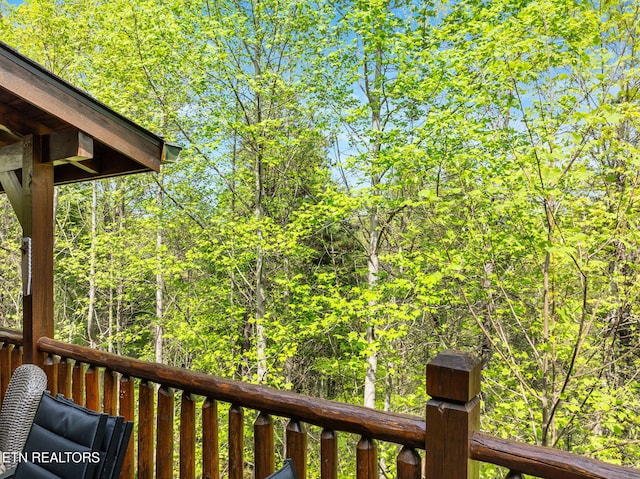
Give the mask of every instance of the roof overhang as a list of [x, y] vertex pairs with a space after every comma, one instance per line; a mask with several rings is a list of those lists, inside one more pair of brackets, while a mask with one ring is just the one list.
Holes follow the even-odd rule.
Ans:
[[29, 135], [38, 135], [42, 137], [43, 161], [54, 164], [54, 184], [62, 184], [147, 171], [159, 171], [161, 161], [173, 159], [179, 154], [180, 148], [166, 142], [161, 138], [116, 112], [1, 42], [0, 43], [0, 174], [15, 170], [18, 175], [22, 160], [21, 139]]

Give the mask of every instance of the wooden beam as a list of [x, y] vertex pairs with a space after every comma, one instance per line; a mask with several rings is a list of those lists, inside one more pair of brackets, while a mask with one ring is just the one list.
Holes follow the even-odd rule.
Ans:
[[24, 99], [41, 110], [85, 132], [90, 136], [150, 169], [159, 171], [163, 145], [164, 143], [161, 139], [100, 103], [16, 52], [5, 48], [0, 50], [0, 83], [4, 89], [16, 96]]
[[70, 161], [81, 161], [94, 158], [94, 148], [93, 139], [85, 133], [77, 129], [71, 128], [56, 132], [45, 137], [43, 154], [45, 162]]
[[73, 165], [78, 168], [92, 175], [98, 175], [100, 172], [100, 168], [99, 170], [100, 163], [96, 161], [88, 160], [82, 161], [69, 161], [69, 164]]
[[42, 366], [44, 362], [44, 354], [38, 351], [37, 342], [40, 337], [54, 337], [53, 274], [53, 248], [54, 240], [53, 195], [54, 191], [53, 174], [54, 166], [50, 163], [42, 162], [42, 137], [34, 135], [30, 135], [24, 138], [24, 152], [22, 173], [23, 183], [23, 321], [24, 347], [24, 362], [34, 363]]
[[58, 185], [82, 181], [92, 180], [129, 174], [148, 172], [149, 170], [145, 167], [116, 152], [102, 151], [105, 148], [101, 145], [96, 145], [96, 158], [93, 160], [87, 160], [82, 162], [83, 166], [88, 166], [94, 171], [90, 171], [85, 168], [79, 169], [79, 164], [60, 164], [55, 167], [55, 184]]
[[15, 172], [16, 171], [0, 171], [0, 183], [6, 193], [10, 203], [21, 225], [23, 225], [23, 193], [22, 186]]
[[69, 128], [64, 130], [56, 132], [46, 136], [44, 156], [46, 162], [51, 162], [56, 166], [66, 164], [70, 164], [92, 175], [99, 175], [99, 162], [95, 161], [91, 161], [94, 157], [94, 145], [93, 138], [80, 130], [73, 128]]
[[32, 117], [30, 114], [25, 115], [25, 113], [16, 109], [15, 106], [0, 103], [0, 115], [2, 119], [3, 125], [12, 131], [22, 135], [28, 132], [35, 132], [39, 134], [46, 134], [50, 132], [51, 128]]
[[19, 135], [17, 135], [9, 128], [6, 125], [0, 124], [0, 141], [3, 145], [12, 144], [18, 142], [20, 142], [21, 138]]
[[0, 148], [0, 172], [6, 172], [21, 169], [23, 160], [23, 142], [18, 142], [13, 144], [1, 147]]

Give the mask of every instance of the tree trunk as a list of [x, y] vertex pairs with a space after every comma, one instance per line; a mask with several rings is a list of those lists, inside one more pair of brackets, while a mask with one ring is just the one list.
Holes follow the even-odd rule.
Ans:
[[[553, 443], [554, 429], [554, 419], [551, 414], [553, 406], [553, 399], [555, 375], [555, 354], [553, 345], [549, 344], [554, 315], [553, 306], [553, 295], [551, 281], [552, 255], [547, 251], [543, 265], [543, 335], [542, 340], [543, 346], [541, 376], [542, 383], [541, 400], [542, 422], [541, 445], [546, 446]], [[546, 203], [547, 233], [548, 244], [553, 245], [555, 225], [554, 213], [555, 203], [551, 197]]]
[[[164, 307], [164, 298], [163, 294], [164, 288], [164, 276], [162, 270], [162, 263], [161, 252], [163, 241], [162, 226], [162, 222], [160, 217], [156, 229], [157, 274], [156, 272], [156, 323], [154, 328], [155, 344], [155, 360], [158, 364], [163, 362], [163, 329]], [[162, 215], [163, 200], [162, 185], [162, 175], [158, 174], [158, 185], [156, 198], [160, 213]]]
[[[266, 309], [265, 265], [266, 255], [263, 247], [264, 241], [264, 236], [262, 223], [265, 215], [264, 204], [264, 172], [262, 139], [260, 135], [254, 144], [255, 156], [254, 170], [255, 178], [254, 203], [254, 217], [257, 229], [256, 233], [257, 237], [255, 289], [255, 299], [256, 303], [255, 316], [256, 349], [257, 361], [257, 378], [259, 383], [267, 382], [266, 336], [264, 321]], [[255, 78], [260, 79], [262, 74], [260, 45], [256, 45], [252, 59], [253, 63]], [[257, 93], [255, 99], [255, 125], [261, 125], [263, 120], [262, 94]]]
[[[379, 260], [377, 252], [379, 237], [377, 212], [374, 210], [370, 216], [369, 250], [368, 255], [368, 272], [367, 281], [370, 288], [375, 288], [377, 284], [379, 272]], [[367, 367], [364, 388], [364, 406], [374, 408], [376, 400], [376, 381], [378, 357], [376, 348], [372, 347], [372, 352], [367, 358]], [[367, 327], [367, 341], [370, 346], [375, 342], [375, 329], [374, 325], [375, 317], [370, 317], [370, 323]], [[376, 301], [375, 300], [369, 301], [370, 310], [375, 311]]]
[[96, 273], [97, 223], [97, 190], [96, 183], [92, 181], [91, 226], [91, 240], [89, 266], [89, 283], [87, 321], [87, 332], [89, 340], [89, 344], [92, 349], [96, 347], [95, 329], [96, 331], [95, 316], [96, 286]]
[[261, 223], [264, 216], [264, 211], [262, 203], [263, 184], [262, 183], [262, 162], [259, 154], [256, 159], [255, 172], [255, 218], [257, 226], [257, 235], [258, 241], [256, 255], [255, 302], [256, 300], [255, 320], [257, 367], [258, 383], [267, 382], [266, 338], [265, 330], [263, 322], [266, 312], [265, 275], [264, 273], [265, 253], [263, 249], [263, 235]]
[[[486, 304], [484, 310], [485, 313], [483, 323], [486, 331], [491, 331], [492, 327], [492, 320], [495, 310], [495, 303], [491, 289], [492, 283], [491, 277], [494, 271], [494, 263], [491, 261], [487, 261], [484, 266], [484, 271], [485, 275], [483, 279], [483, 288], [487, 297]], [[488, 367], [492, 354], [492, 349], [490, 339], [485, 335], [482, 336], [481, 351], [481, 362], [483, 371]]]
[[[370, 152], [370, 163], [372, 167], [379, 162], [381, 148], [381, 141], [378, 133], [382, 131], [381, 110], [381, 100], [378, 85], [382, 77], [382, 49], [377, 49], [375, 54], [373, 82], [365, 75], [367, 97], [371, 113], [371, 122], [374, 138]], [[368, 269], [367, 282], [369, 288], [375, 289], [378, 282], [380, 268], [378, 255], [380, 238], [380, 224], [378, 207], [374, 204], [369, 208], [369, 232], [367, 256], [367, 265]], [[378, 358], [377, 348], [372, 344], [376, 341], [375, 324], [376, 317], [369, 317], [367, 329], [367, 341], [372, 352], [368, 357], [364, 388], [364, 406], [374, 408], [376, 400], [376, 381]], [[381, 175], [372, 170], [370, 179], [371, 191], [374, 196], [374, 203], [381, 180]], [[369, 301], [370, 311], [376, 311], [377, 300]]]

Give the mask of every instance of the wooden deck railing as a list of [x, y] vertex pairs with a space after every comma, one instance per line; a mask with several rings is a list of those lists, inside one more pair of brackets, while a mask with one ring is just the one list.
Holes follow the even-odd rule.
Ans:
[[[354, 453], [357, 479], [378, 479], [377, 443], [381, 441], [399, 445], [396, 478], [465, 479], [478, 478], [478, 460], [505, 467], [513, 479], [523, 474], [550, 479], [640, 479], [640, 471], [582, 457], [563, 451], [494, 438], [477, 431], [479, 420], [480, 371], [477, 362], [467, 354], [446, 352], [436, 357], [427, 367], [427, 392], [432, 398], [427, 405], [426, 417], [392, 414], [343, 403], [324, 400], [245, 383], [218, 378], [186, 370], [115, 355], [42, 337], [38, 343], [39, 349], [49, 355], [45, 365], [50, 388], [94, 409], [122, 415], [136, 422], [136, 435], [130, 446], [121, 478], [173, 478], [175, 469], [181, 479], [200, 477], [208, 479], [253, 477], [262, 479], [275, 469], [276, 434], [274, 416], [284, 418], [287, 423], [282, 434], [286, 457], [292, 457], [301, 479], [308, 477], [338, 478], [338, 433], [355, 435], [358, 440]], [[21, 339], [19, 331], [0, 330], [0, 392], [3, 396], [10, 374], [21, 361]], [[307, 424], [321, 428], [319, 459], [308, 470]], [[254, 410], [257, 418], [253, 422], [253, 457], [245, 457], [245, 410]], [[228, 437], [219, 439], [218, 403], [227, 403]], [[201, 448], [202, 463], [196, 476], [196, 448]], [[179, 395], [178, 422], [174, 421], [175, 395]], [[201, 414], [196, 414], [196, 398], [203, 397]], [[174, 469], [174, 454], [179, 460]], [[224, 441], [226, 450], [219, 450]]]

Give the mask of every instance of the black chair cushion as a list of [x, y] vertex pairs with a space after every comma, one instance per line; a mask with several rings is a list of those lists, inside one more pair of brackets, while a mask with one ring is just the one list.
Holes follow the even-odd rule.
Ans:
[[112, 469], [116, 456], [119, 439], [122, 433], [124, 425], [122, 416], [108, 416], [106, 424], [105, 433], [100, 448], [101, 461], [95, 473], [95, 478], [109, 477], [108, 474], [103, 476], [103, 473]]
[[293, 465], [293, 461], [290, 459], [285, 459], [283, 467], [279, 469], [267, 477], [266, 479], [298, 479], [294, 469]]
[[125, 421], [123, 425], [120, 435], [116, 438], [117, 440], [116, 448], [114, 452], [115, 456], [114, 460], [111, 462], [106, 464], [102, 474], [101, 479], [119, 479], [133, 428], [133, 421]]
[[58, 477], [62, 479], [93, 479], [95, 471], [101, 460], [100, 452], [106, 428], [107, 415], [92, 411], [60, 398], [54, 398], [45, 392], [37, 410], [23, 453], [26, 460], [19, 463], [15, 472], [15, 479], [29, 479], [51, 477]]
[[[120, 475], [133, 428], [133, 422], [124, 420], [123, 416], [107, 416], [105, 430], [100, 448], [100, 464], [97, 465], [94, 472], [94, 479], [118, 479]], [[71, 404], [75, 404], [73, 400], [62, 395], [58, 394], [56, 398], [60, 401], [65, 401]]]
[[[113, 471], [116, 462], [118, 449], [121, 441], [121, 438], [124, 433], [125, 424], [123, 416], [107, 416], [102, 440], [99, 449], [100, 460], [95, 469], [94, 474], [95, 479], [100, 479], [112, 477], [111, 471]], [[63, 394], [59, 394], [55, 397], [57, 401], [64, 401], [69, 404], [74, 406], [77, 404], [70, 398], [66, 398]]]
[[34, 419], [34, 423], [72, 441], [95, 450], [101, 446], [106, 425], [107, 415], [85, 408], [65, 399], [52, 396], [45, 392], [42, 397]]

